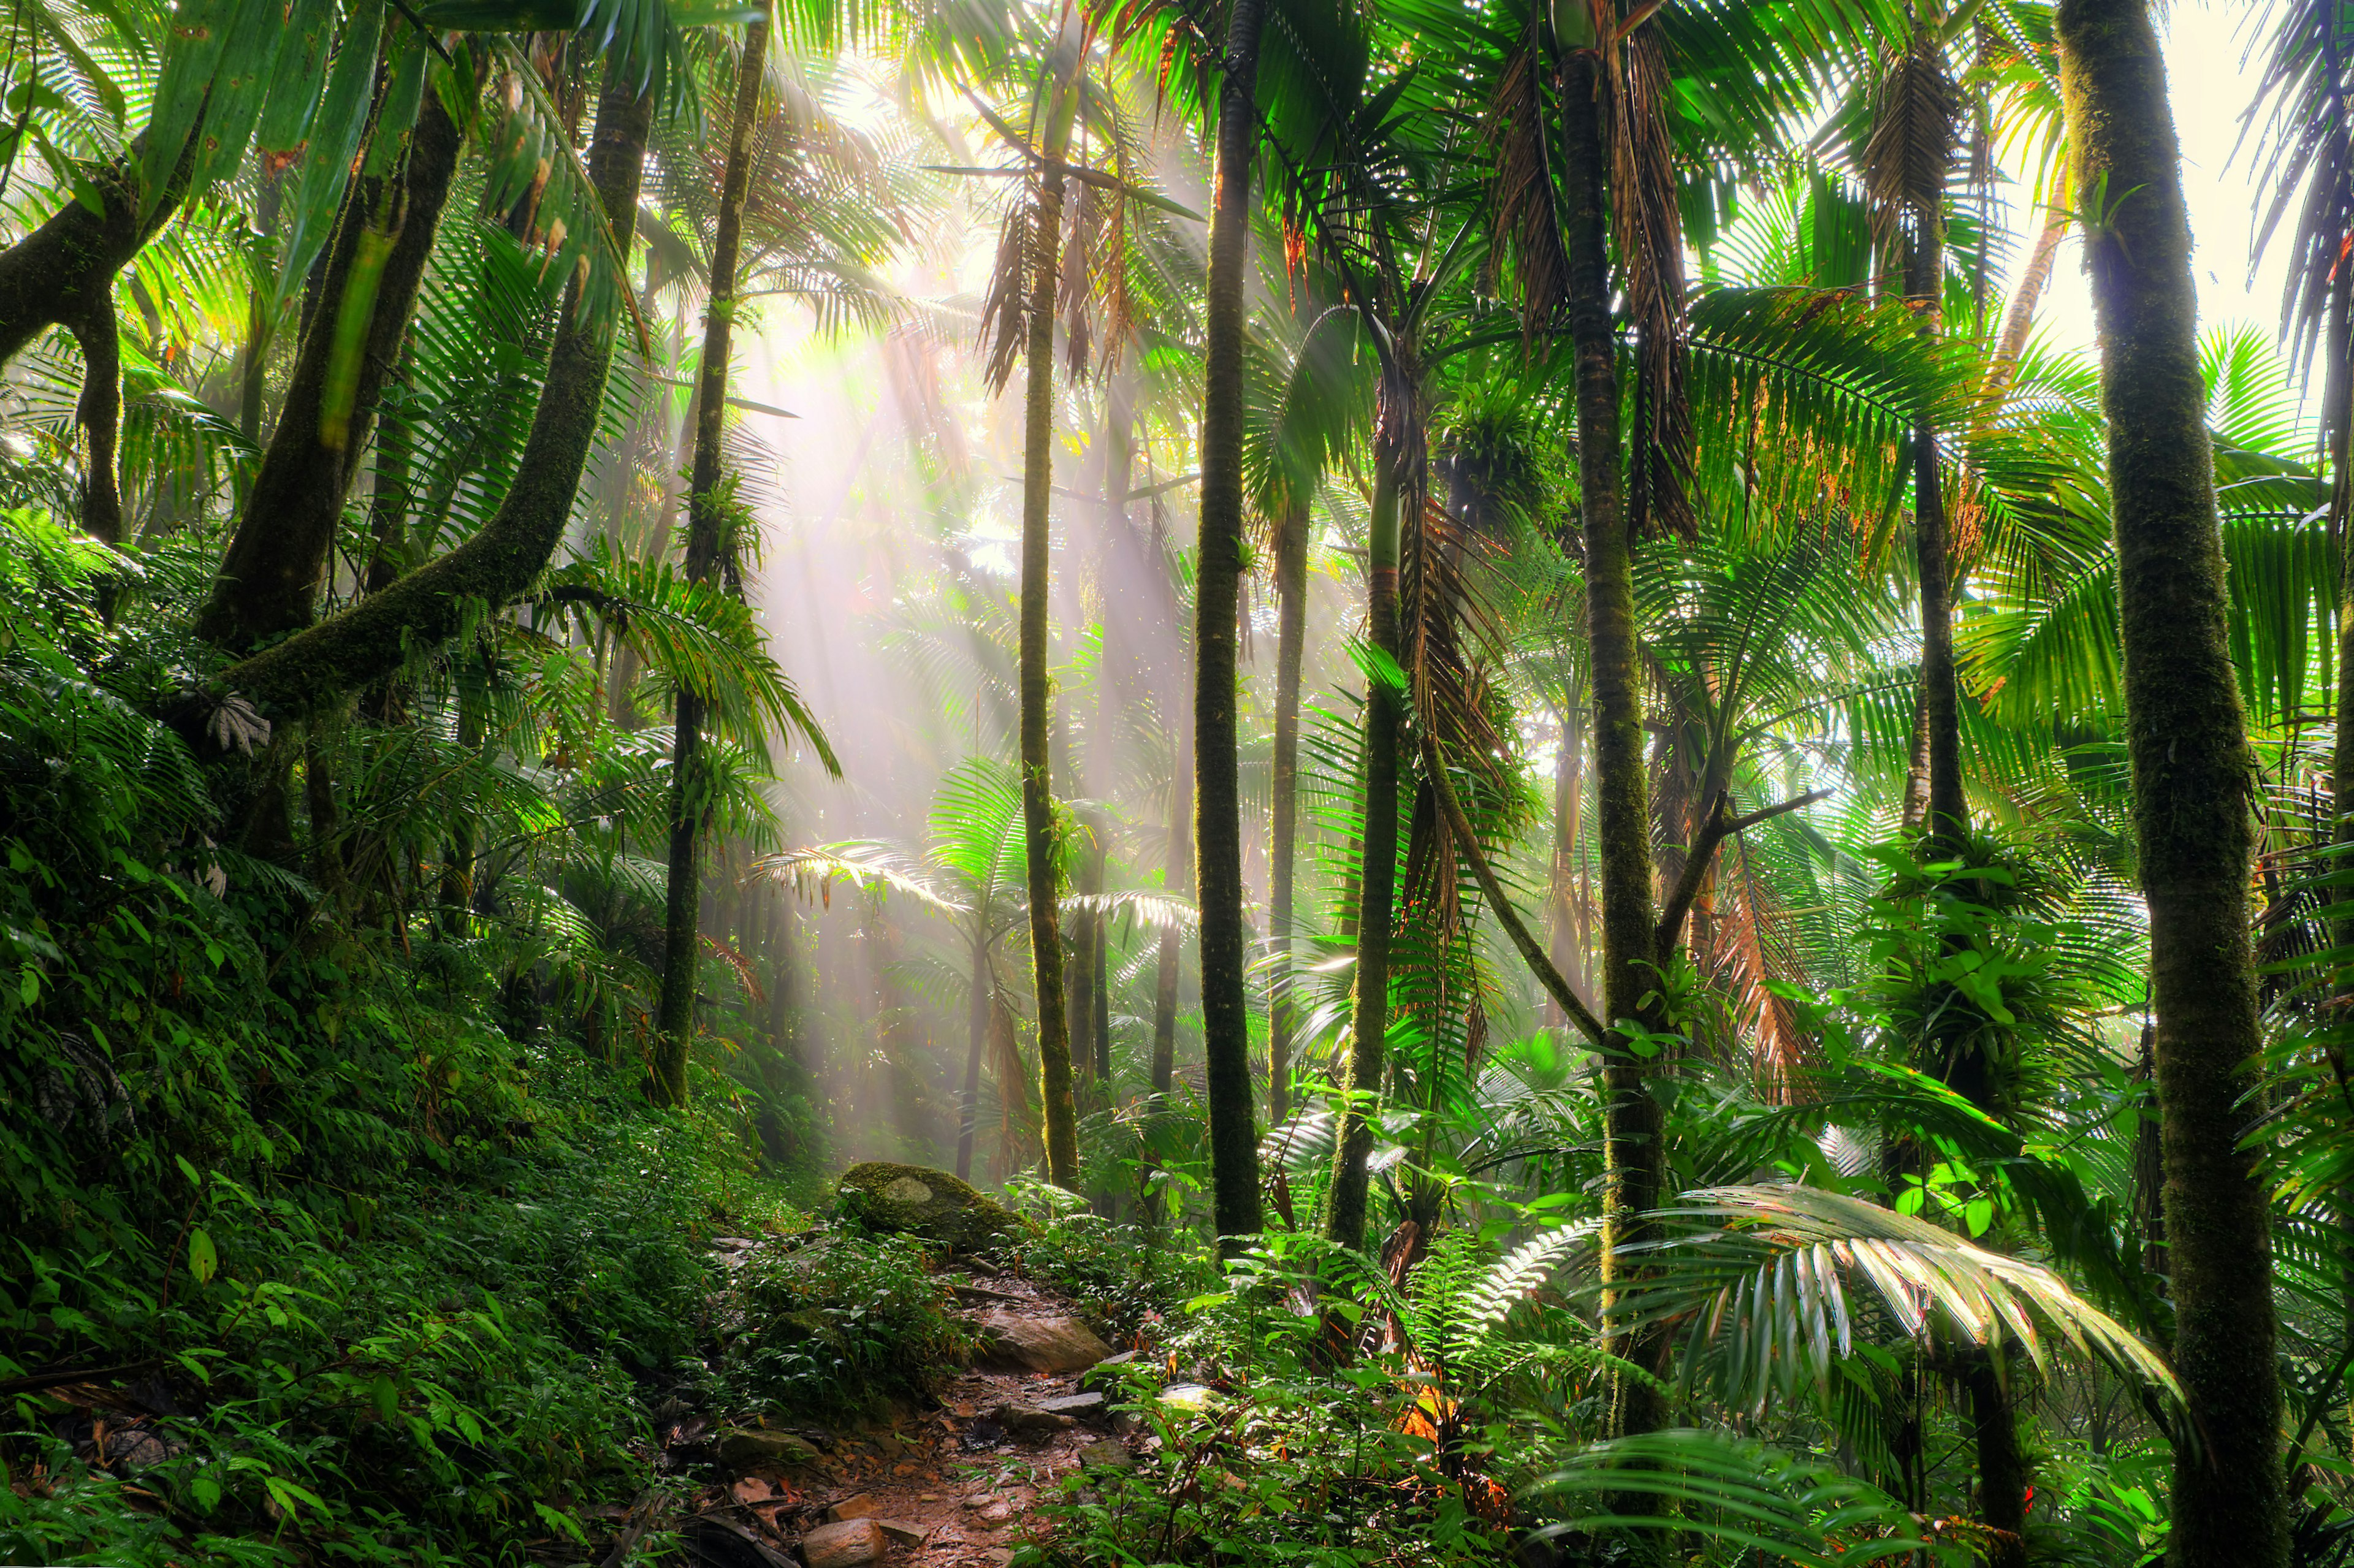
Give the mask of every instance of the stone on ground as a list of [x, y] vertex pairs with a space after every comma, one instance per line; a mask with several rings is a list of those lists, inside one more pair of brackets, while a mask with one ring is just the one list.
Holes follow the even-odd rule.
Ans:
[[880, 1524], [871, 1519], [859, 1519], [819, 1527], [803, 1538], [800, 1547], [807, 1568], [859, 1568], [883, 1560], [888, 1551], [889, 1539]]
[[827, 1517], [830, 1521], [838, 1522], [873, 1517], [879, 1512], [879, 1506], [870, 1494], [862, 1492], [836, 1502], [828, 1509]]
[[1099, 1415], [1105, 1412], [1108, 1403], [1104, 1394], [1096, 1391], [1036, 1401], [1038, 1409], [1076, 1418], [1086, 1418]]
[[1067, 1372], [1093, 1366], [1110, 1353], [1108, 1347], [1079, 1319], [1066, 1316], [1026, 1318], [998, 1309], [977, 1319], [976, 1328], [989, 1359], [1001, 1363], [1045, 1372]]
[[929, 1527], [908, 1521], [878, 1518], [875, 1521], [889, 1539], [904, 1544], [919, 1546], [930, 1534]]
[[815, 1446], [801, 1437], [786, 1433], [753, 1428], [727, 1430], [721, 1435], [718, 1450], [722, 1462], [739, 1470], [760, 1465], [794, 1466], [813, 1463], [821, 1457]]
[[1115, 1439], [1101, 1439], [1082, 1445], [1076, 1451], [1081, 1466], [1087, 1468], [1129, 1470], [1134, 1468], [1134, 1458], [1125, 1445]]
[[961, 1253], [979, 1251], [1018, 1236], [1030, 1227], [1025, 1220], [949, 1173], [928, 1168], [874, 1160], [853, 1166], [842, 1175], [837, 1196], [839, 1213], [875, 1230], [917, 1235]]
[[1047, 1438], [1071, 1428], [1076, 1424], [1071, 1417], [1032, 1405], [1009, 1403], [995, 1407], [991, 1416], [1008, 1432], [1021, 1437], [1035, 1440]]

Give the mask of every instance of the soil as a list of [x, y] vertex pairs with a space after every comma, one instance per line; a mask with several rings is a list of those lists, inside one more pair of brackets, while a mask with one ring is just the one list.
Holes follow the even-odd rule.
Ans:
[[[898, 1568], [1002, 1568], [1030, 1533], [1037, 1498], [1082, 1465], [1080, 1450], [1119, 1440], [1101, 1411], [1050, 1435], [1010, 1432], [991, 1415], [1003, 1404], [1035, 1406], [1044, 1401], [1079, 1393], [1083, 1372], [1052, 1373], [974, 1367], [960, 1373], [940, 1389], [938, 1409], [900, 1415], [894, 1423], [836, 1432], [803, 1426], [781, 1426], [818, 1446], [821, 1457], [795, 1467], [757, 1466], [698, 1494], [688, 1511], [735, 1525], [790, 1561], [794, 1547], [811, 1531], [842, 1518], [870, 1517], [895, 1528], [887, 1554], [874, 1561]], [[1071, 1303], [1022, 1278], [977, 1275], [973, 1286], [957, 1287], [969, 1317], [989, 1312], [1039, 1319], [1076, 1315]]]

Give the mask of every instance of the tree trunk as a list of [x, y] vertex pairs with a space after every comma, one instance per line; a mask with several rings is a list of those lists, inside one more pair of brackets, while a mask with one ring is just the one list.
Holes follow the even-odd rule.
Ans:
[[1292, 967], [1295, 913], [1300, 694], [1307, 616], [1307, 556], [1310, 533], [1309, 509], [1303, 501], [1287, 509], [1277, 532], [1275, 568], [1278, 599], [1278, 630], [1270, 843], [1270, 933], [1274, 950], [1269, 989], [1269, 1123], [1279, 1126], [1288, 1116], [1296, 1019]]
[[[1587, 933], [1579, 912], [1574, 861], [1580, 837], [1584, 789], [1584, 739], [1575, 708], [1563, 709], [1554, 786], [1553, 856], [1550, 870], [1552, 959], [1575, 994], [1590, 1004], [1590, 982], [1587, 976]], [[1558, 1002], [1547, 1001], [1548, 1022], [1556, 1027], [1568, 1027], [1571, 1022]]]
[[2056, 12], [2065, 113], [2095, 309], [2119, 574], [2125, 690], [2141, 882], [2149, 914], [2151, 991], [2176, 1330], [2173, 1360], [2201, 1442], [2177, 1448], [2168, 1557], [2172, 1568], [2277, 1568], [2288, 1560], [2267, 1206], [2254, 1155], [2240, 1146], [2261, 1043], [2248, 937], [2251, 759], [2227, 639], [2225, 583], [2196, 337], [2196, 303], [2179, 155], [2158, 39], [2142, 0], [2062, 0]]
[[386, 379], [401, 353], [464, 138], [432, 91], [423, 101], [399, 175], [353, 180], [329, 250], [318, 303], [302, 331], [285, 400], [232, 539], [196, 624], [199, 636], [238, 652], [310, 624], [330, 565], [336, 532]]
[[[743, 209], [747, 199], [764, 75], [768, 25], [764, 17], [748, 24], [743, 43], [712, 256], [705, 338], [700, 366], [684, 575], [691, 583], [710, 583], [720, 571], [728, 495], [725, 486], [723, 441]], [[699, 842], [708, 806], [707, 766], [700, 757], [705, 695], [682, 682], [676, 697], [670, 807], [663, 983], [656, 1021], [657, 1041], [650, 1093], [658, 1105], [681, 1106], [686, 1099], [686, 1062], [694, 1032], [698, 964]]]
[[[1619, 1249], [1646, 1239], [1649, 1230], [1636, 1218], [1657, 1205], [1663, 1179], [1662, 1118], [1641, 1061], [1615, 1032], [1629, 1019], [1651, 1023], [1640, 1001], [1654, 986], [1655, 929], [1645, 747], [1630, 544], [1620, 489], [1617, 344], [1610, 325], [1601, 122], [1603, 85], [1594, 54], [1579, 51], [1565, 61], [1563, 96], [1569, 210], [1566, 242], [1586, 565], [1587, 614], [1595, 712], [1594, 759], [1603, 912], [1602, 1021], [1614, 1031], [1603, 1072], [1606, 1107], [1603, 1272], [1606, 1290], [1628, 1270]], [[1614, 1388], [1609, 1426], [1618, 1436], [1655, 1430], [1664, 1418], [1660, 1399], [1647, 1384], [1622, 1377]], [[1620, 1340], [1613, 1349], [1639, 1363], [1653, 1348]]]
[[[1368, 679], [1365, 715], [1364, 830], [1358, 882], [1357, 948], [1352, 1010], [1352, 1043], [1341, 1087], [1343, 1098], [1336, 1146], [1326, 1234], [1335, 1243], [1361, 1251], [1365, 1244], [1368, 1163], [1374, 1135], [1371, 1111], [1383, 1087], [1389, 995], [1389, 957], [1395, 872], [1398, 801], [1397, 732], [1404, 693], [1387, 680]], [[1398, 585], [1401, 434], [1398, 425], [1407, 415], [1385, 376], [1368, 536], [1369, 641], [1394, 664], [1399, 653]]]
[[1259, 139], [1256, 84], [1265, 0], [1235, 0], [1230, 9], [1220, 102], [1208, 268], [1199, 562], [1194, 624], [1195, 830], [1205, 1061], [1215, 1219], [1222, 1249], [1231, 1255], [1262, 1228], [1244, 973], [1246, 962], [1237, 741], [1237, 609], [1243, 559], [1243, 440], [1245, 286], [1249, 258], [1251, 172]]
[[69, 195], [58, 211], [26, 238], [0, 251], [0, 367], [49, 327], [88, 318], [102, 300], [111, 302], [115, 278], [168, 218], [186, 193], [202, 136], [201, 124], [191, 134], [167, 189], [142, 215], [143, 195], [138, 171], [143, 162], [144, 135], [122, 155], [88, 172], [90, 190], [100, 201], [97, 212]]
[[[1946, 859], [1960, 853], [1967, 835], [1967, 806], [1961, 772], [1958, 698], [1953, 644], [1950, 547], [1935, 425], [1925, 405], [1918, 413], [1914, 427], [1915, 551], [1924, 631], [1918, 713], [1926, 739], [1925, 847], [1933, 859]], [[1938, 336], [1943, 298], [1944, 250], [1942, 209], [1914, 212], [1914, 228], [1907, 259], [1907, 290], [1924, 337]]]
[[968, 1021], [968, 1051], [960, 1105], [960, 1119], [955, 1174], [961, 1180], [970, 1181], [978, 1112], [978, 1099], [983, 1058], [989, 1037], [991, 1020], [991, 961], [985, 909], [974, 913], [975, 933], [971, 947], [971, 977], [969, 989]]
[[[505, 605], [537, 577], [562, 539], [588, 454], [594, 440], [614, 341], [598, 323], [581, 319], [577, 282], [569, 285], [538, 405], [513, 483], [492, 518], [472, 538], [334, 617], [240, 662], [220, 676], [221, 689], [244, 694], [272, 713], [297, 714], [334, 695], [364, 688], [399, 669], [414, 652], [443, 641], [461, 626], [472, 604]], [[627, 258], [631, 247], [652, 104], [614, 69], [604, 86], [587, 163], [620, 254]]]
[[[1161, 929], [1158, 946], [1150, 1086], [1156, 1104], [1165, 1101], [1173, 1079], [1176, 1016], [1182, 977], [1182, 935], [1173, 924]], [[1182, 895], [1191, 894], [1194, 858], [1192, 842], [1193, 770], [1191, 754], [1192, 729], [1180, 714], [1172, 724], [1174, 746], [1170, 795], [1166, 879], [1171, 891]]]
[[123, 535], [118, 458], [121, 412], [121, 355], [116, 314], [111, 291], [101, 295], [85, 313], [68, 324], [85, 360], [85, 378], [75, 413], [80, 445], [81, 519], [83, 529], [106, 546], [120, 545]]
[[1027, 884], [1038, 1027], [1047, 1181], [1076, 1193], [1079, 1184], [1072, 1065], [1063, 982], [1063, 957], [1056, 901], [1057, 873], [1049, 742], [1051, 688], [1048, 665], [1051, 552], [1050, 524], [1054, 427], [1054, 338], [1066, 156], [1076, 105], [1079, 58], [1076, 39], [1066, 32], [1047, 100], [1044, 157], [1031, 250], [1031, 295], [1027, 323], [1023, 498], [1019, 649], [1020, 727]]

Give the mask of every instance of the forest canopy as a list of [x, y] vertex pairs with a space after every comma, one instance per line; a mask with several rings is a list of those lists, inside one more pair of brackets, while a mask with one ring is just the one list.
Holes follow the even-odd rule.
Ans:
[[[2182, 168], [2230, 150], [2179, 144], [2147, 0], [16, 0], [0, 79], [0, 1562], [57, 1563], [1395, 1564], [1860, 1563], [2312, 1568], [2354, 1562], [2354, 13], [2285, 0], [2257, 9], [2243, 159], [2255, 253], [2286, 279], [2277, 323], [2200, 323]], [[2084, 269], [2092, 346], [2049, 330], [2061, 265]]]

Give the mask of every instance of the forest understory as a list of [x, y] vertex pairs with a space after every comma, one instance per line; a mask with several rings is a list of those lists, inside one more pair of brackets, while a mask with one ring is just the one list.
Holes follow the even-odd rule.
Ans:
[[[9, 0], [0, 54], [0, 1563], [138, 1568], [2349, 1568], [2354, 1555], [2354, 5], [2253, 5], [2243, 148], [2179, 142], [2160, 12], [2124, 0]], [[2185, 166], [2244, 178], [2253, 265], [2286, 269], [2278, 331], [2199, 320], [2224, 239], [2194, 231]]]

